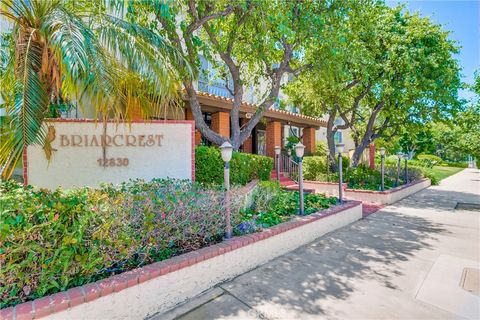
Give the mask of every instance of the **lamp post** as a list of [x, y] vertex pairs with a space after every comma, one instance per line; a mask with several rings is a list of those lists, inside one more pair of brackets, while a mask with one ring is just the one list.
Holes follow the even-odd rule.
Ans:
[[383, 147], [379, 149], [381, 157], [381, 191], [384, 191], [385, 187], [384, 182], [384, 167], [385, 151], [385, 147], [384, 149]]
[[303, 178], [303, 174], [302, 163], [304, 152], [305, 147], [300, 141], [299, 143], [295, 145], [295, 151], [296, 155], [299, 160], [298, 164], [299, 176], [299, 187], [300, 207], [299, 214], [302, 215], [304, 214], [304, 199]]
[[233, 148], [231, 144], [227, 141], [220, 146], [221, 154], [222, 158], [224, 162], [224, 176], [225, 198], [225, 207], [226, 231], [225, 238], [230, 239], [232, 235], [231, 221], [230, 212], [229, 193], [230, 187], [230, 178], [229, 163], [232, 157]]
[[277, 180], [280, 181], [280, 164], [279, 157], [281, 150], [282, 149], [278, 146], [275, 146], [274, 150], [275, 152], [275, 160], [276, 172]]
[[404, 156], [405, 162], [404, 174], [405, 178], [405, 184], [409, 183], [408, 182], [408, 155], [407, 152]]
[[344, 144], [336, 144], [336, 151], [338, 154], [338, 158], [339, 178], [339, 202], [342, 203], [343, 201], [343, 177], [342, 158], [342, 154], [344, 150]]
[[397, 152], [398, 161], [397, 164], [397, 174], [395, 186], [397, 187], [399, 185], [399, 181], [401, 168], [401, 160], [403, 156], [402, 152]]

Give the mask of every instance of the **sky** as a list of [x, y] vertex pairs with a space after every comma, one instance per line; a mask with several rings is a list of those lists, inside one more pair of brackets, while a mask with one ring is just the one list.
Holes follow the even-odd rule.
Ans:
[[[464, 82], [472, 84], [474, 80], [474, 74], [475, 70], [480, 70], [480, 0], [462, 1], [464, 0], [433, 0], [395, 1], [389, 0], [387, 5], [394, 6], [399, 3], [406, 4], [407, 9], [411, 11], [419, 11], [421, 15], [431, 17], [433, 21], [444, 26], [445, 30], [451, 31], [450, 38], [458, 42], [461, 47], [460, 52], [457, 57], [462, 68], [463, 80]], [[460, 97], [468, 99], [474, 96], [473, 92], [466, 90], [461, 90]]]

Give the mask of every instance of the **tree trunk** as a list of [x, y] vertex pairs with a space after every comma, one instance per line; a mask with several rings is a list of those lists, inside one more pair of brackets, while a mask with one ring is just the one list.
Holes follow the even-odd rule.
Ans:
[[355, 148], [354, 153], [352, 157], [352, 161], [351, 166], [353, 167], [357, 167], [361, 159], [361, 157], [363, 153], [370, 143], [370, 139], [362, 139], [362, 142]]
[[329, 156], [329, 164], [332, 170], [333, 171], [337, 171], [337, 166], [335, 148], [335, 134], [338, 130], [334, 129], [334, 124], [336, 113], [335, 111], [331, 111], [330, 113], [329, 111], [329, 117], [327, 123], [327, 136], [326, 134], [328, 148]]
[[[375, 135], [374, 128], [377, 116], [380, 111], [383, 107], [385, 102], [380, 100], [375, 106], [370, 116], [366, 127], [365, 132], [362, 137], [361, 141], [356, 147], [354, 153], [352, 157], [352, 167], [357, 167], [360, 161], [360, 159], [364, 151], [370, 143], [372, 143], [379, 135]], [[356, 140], [358, 142], [358, 136]]]

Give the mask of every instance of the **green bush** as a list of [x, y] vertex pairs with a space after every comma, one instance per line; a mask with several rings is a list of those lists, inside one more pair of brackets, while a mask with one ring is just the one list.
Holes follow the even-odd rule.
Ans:
[[[270, 182], [260, 182], [254, 192], [254, 200], [252, 206], [244, 210], [242, 220], [235, 229], [236, 234], [250, 233], [260, 228], [266, 228], [278, 224], [287, 220], [292, 216], [297, 214], [299, 209], [299, 193], [295, 191], [288, 191], [282, 190], [280, 186], [277, 182], [272, 181]], [[333, 197], [328, 198], [321, 194], [306, 194], [304, 199], [305, 203], [305, 214], [310, 214], [328, 208], [337, 203], [337, 198]]]
[[417, 156], [418, 161], [419, 160], [428, 163], [428, 167], [433, 167], [433, 166], [442, 164], [443, 160], [439, 157], [434, 155], [428, 154], [421, 154]]
[[303, 160], [304, 179], [307, 180], [317, 180], [322, 174], [326, 174], [327, 170], [327, 161], [326, 157], [314, 156], [306, 156]]
[[328, 147], [326, 142], [322, 141], [316, 141], [316, 146], [315, 151], [313, 155], [316, 156], [322, 157], [326, 157], [328, 153]]
[[[330, 171], [327, 165], [327, 158], [318, 156], [305, 156], [303, 159], [303, 166], [304, 178], [305, 180], [326, 181], [338, 181], [338, 173]], [[348, 157], [342, 157], [342, 166], [344, 171], [349, 168], [350, 160]]]
[[[202, 188], [201, 184], [178, 180], [154, 180], [150, 182], [132, 181], [116, 186], [106, 185], [98, 189], [82, 188], [50, 191], [24, 187], [11, 181], [0, 182], [0, 308], [36, 298], [90, 282], [143, 265], [168, 258], [173, 255], [195, 249], [220, 240], [225, 231], [224, 206], [224, 195], [222, 191]], [[238, 221], [242, 198], [233, 188], [230, 206], [233, 221]]]
[[[230, 163], [230, 177], [232, 185], [244, 185], [255, 179], [264, 180], [268, 180], [273, 167], [273, 159], [269, 157], [237, 152], [233, 152], [232, 159]], [[223, 162], [219, 148], [215, 147], [197, 146], [195, 156], [195, 173], [196, 181], [205, 184], [214, 184], [219, 185], [223, 184]]]
[[446, 161], [442, 163], [441, 166], [450, 167], [466, 168], [468, 167], [468, 163], [464, 162], [452, 162]]

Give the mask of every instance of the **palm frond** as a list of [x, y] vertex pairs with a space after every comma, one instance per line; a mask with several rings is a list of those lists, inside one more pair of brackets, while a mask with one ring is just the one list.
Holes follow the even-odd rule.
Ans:
[[42, 124], [49, 100], [47, 89], [39, 74], [41, 63], [42, 47], [35, 39], [37, 30], [30, 30], [32, 32], [23, 34], [20, 37], [16, 47], [17, 53], [21, 60], [17, 61], [18, 65], [16, 74], [14, 107], [9, 113], [12, 123], [16, 128], [14, 132], [7, 137], [0, 148], [0, 164], [4, 165], [2, 177], [6, 178], [11, 175], [15, 167], [16, 163], [20, 158], [25, 147], [32, 144], [42, 143], [45, 135]]

